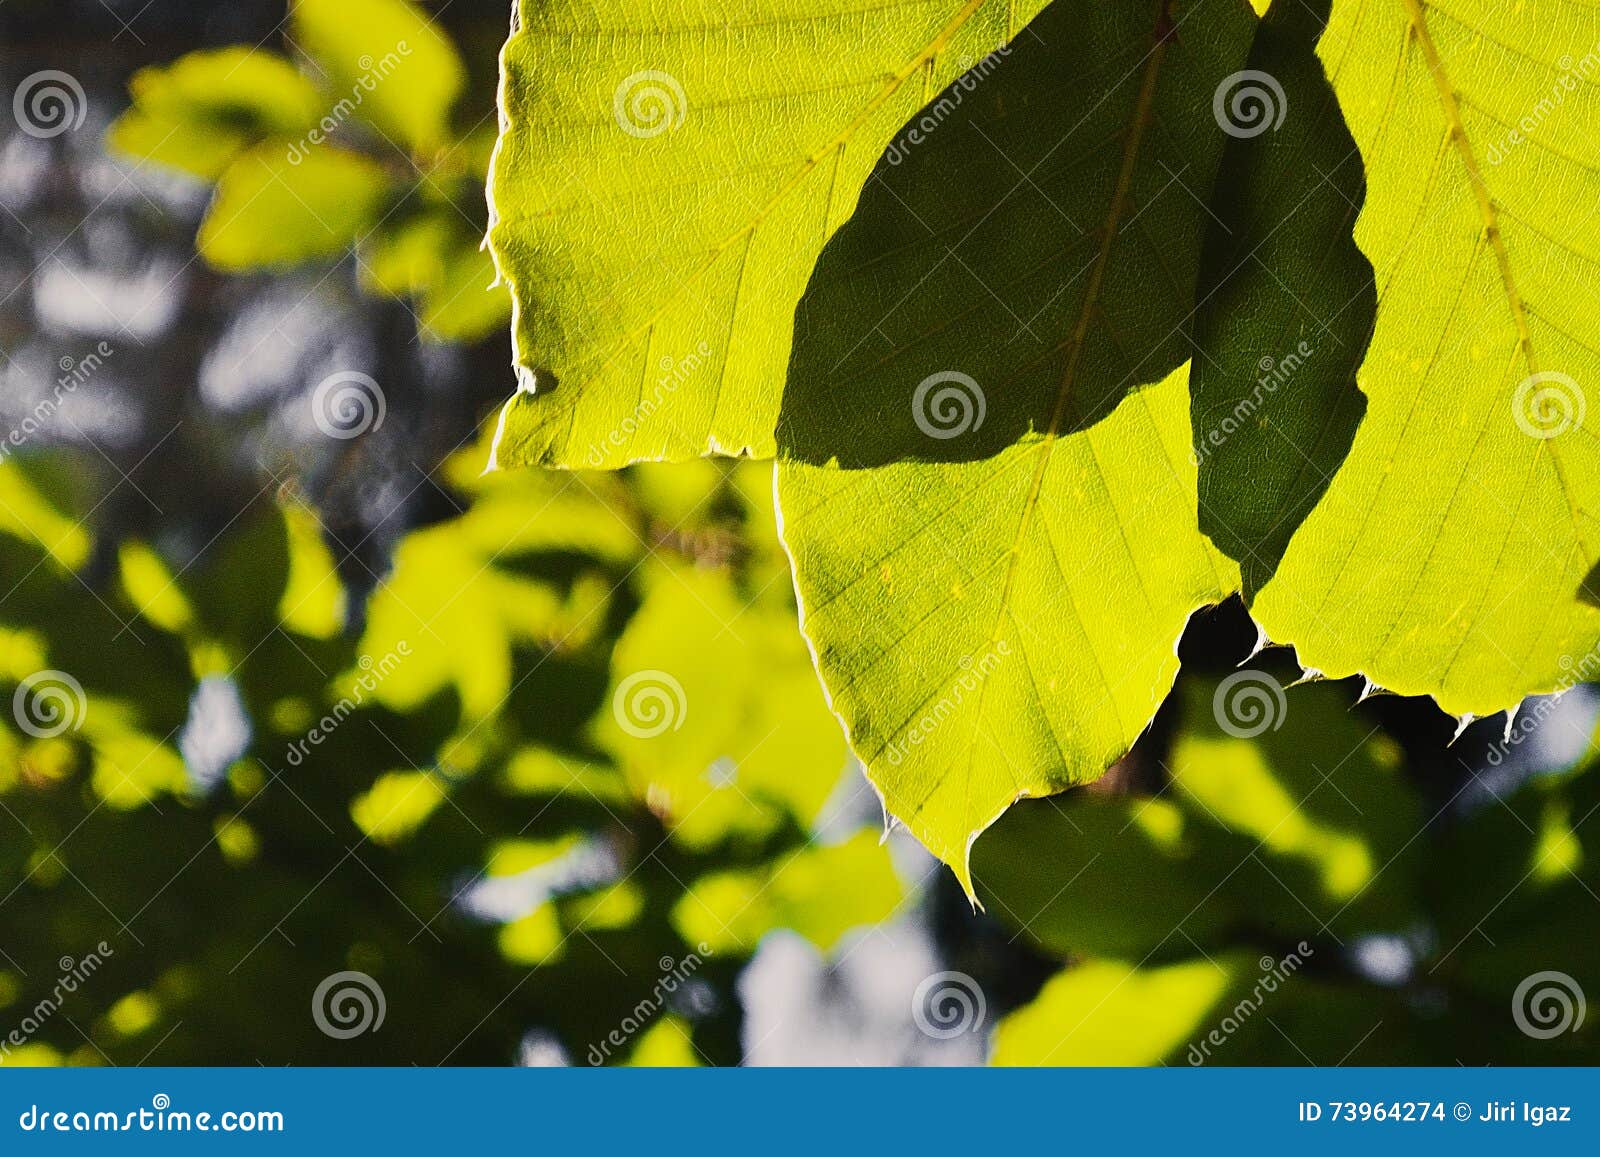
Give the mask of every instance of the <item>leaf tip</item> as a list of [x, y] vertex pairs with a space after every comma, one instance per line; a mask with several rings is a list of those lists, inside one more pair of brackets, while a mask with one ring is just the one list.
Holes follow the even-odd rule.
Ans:
[[959, 863], [950, 864], [975, 914], [986, 910], [976, 894], [971, 872], [971, 848], [984, 829], [980, 828], [969, 833], [963, 847]]

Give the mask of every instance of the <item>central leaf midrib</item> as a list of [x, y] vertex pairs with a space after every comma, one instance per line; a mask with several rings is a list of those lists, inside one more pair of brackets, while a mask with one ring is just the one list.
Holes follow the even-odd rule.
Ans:
[[[1101, 244], [1070, 341], [1070, 352], [1048, 424], [1036, 451], [1036, 464], [1020, 517], [1017, 535], [1009, 551], [995, 621], [984, 650], [997, 644], [1008, 608], [1018, 563], [1039, 501], [1050, 460], [1075, 385], [1080, 355], [1104, 280], [1123, 214], [1126, 210], [1144, 133], [1151, 118], [1157, 78], [1171, 37], [1170, 0], [1163, 0], [1158, 11], [1153, 43], [1145, 65], [1118, 176], [1103, 227]], [[967, 780], [969, 785], [981, 731], [988, 680], [981, 685], [974, 715], [974, 733], [968, 755]]]
[[[1488, 244], [1495, 257], [1504, 295], [1516, 329], [1519, 349], [1529, 377], [1540, 373], [1534, 352], [1526, 305], [1518, 289], [1512, 269], [1509, 251], [1500, 228], [1499, 211], [1490, 193], [1465, 128], [1456, 94], [1446, 73], [1443, 61], [1427, 25], [1427, 0], [1402, 0], [1426, 62], [1446, 120], [1449, 138], [1467, 173]], [[1593, 563], [1582, 536], [1581, 513], [1575, 501], [1555, 438], [1539, 439], [1539, 447], [1548, 451], [1557, 482], [1572, 522], [1574, 541], [1587, 568]]]

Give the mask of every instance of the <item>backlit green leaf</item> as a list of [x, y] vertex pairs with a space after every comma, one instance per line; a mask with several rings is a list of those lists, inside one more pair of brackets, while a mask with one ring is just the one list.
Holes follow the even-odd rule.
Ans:
[[1084, 953], [1140, 960], [1165, 946], [1189, 954], [1195, 945], [1215, 945], [1247, 909], [1234, 894], [1219, 887], [1249, 851], [1231, 846], [1168, 798], [1132, 799], [1073, 792], [1052, 800], [1019, 802], [974, 845], [973, 870], [978, 892], [989, 911], [1059, 957]]
[[771, 454], [795, 306], [824, 242], [848, 215], [875, 161], [909, 117], [958, 74], [1015, 36], [1042, 2], [900, 0], [875, 6], [673, 0], [642, 10], [624, 1], [522, 0], [516, 29], [503, 54], [503, 132], [491, 177], [492, 251], [519, 304], [513, 337], [524, 388], [507, 406], [496, 451], [499, 463], [614, 466], [641, 459], [694, 457], [711, 452]]
[[268, 136], [299, 137], [322, 112], [323, 102], [314, 84], [279, 56], [242, 46], [191, 53], [166, 66], [148, 67], [135, 74], [129, 84], [134, 106], [119, 117], [108, 130], [108, 143], [116, 149], [213, 180], [241, 150]]
[[1240, 563], [1246, 594], [1259, 590], [1346, 455], [1366, 407], [1354, 377], [1371, 333], [1373, 310], [1372, 270], [1349, 235], [1365, 191], [1361, 164], [1314, 49], [1321, 25], [1305, 2], [1276, 4], [1258, 30], [1245, 73], [1219, 89], [1223, 117], [1233, 129], [1216, 189], [1198, 289], [1191, 411], [1199, 470], [1199, 525], [1218, 547]]
[[213, 266], [230, 271], [264, 268], [285, 268], [316, 259], [341, 255], [376, 224], [390, 185], [382, 167], [361, 155], [329, 147], [316, 148], [294, 163], [280, 144], [266, 143], [243, 154], [222, 173], [198, 238], [198, 250]]
[[847, 748], [837, 721], [829, 714], [791, 609], [744, 603], [726, 572], [672, 569], [662, 573], [616, 646], [612, 659], [612, 684], [595, 727], [596, 740], [618, 760], [639, 798], [646, 800], [679, 839], [693, 846], [710, 845], [732, 834], [762, 835], [790, 816], [808, 828], [847, 767]]
[[614, 562], [629, 557], [639, 541], [617, 509], [599, 496], [613, 490], [602, 482], [597, 492], [576, 475], [528, 474], [482, 480], [479, 500], [461, 517], [408, 535], [395, 550], [393, 570], [371, 601], [361, 649], [368, 673], [382, 669], [370, 692], [378, 701], [400, 710], [412, 710], [440, 691], [453, 688], [467, 717], [478, 720], [500, 708], [512, 687], [513, 648], [521, 646], [576, 650], [601, 630], [612, 584], [594, 572], [578, 576], [567, 589], [520, 571], [516, 563], [545, 553], [584, 550]]
[[1600, 447], [1584, 414], [1600, 374], [1592, 329], [1599, 300], [1600, 226], [1592, 210], [1600, 191], [1600, 9], [1566, 0], [1539, 0], [1513, 7], [1477, 0], [1438, 5], [1412, 0], [1375, 4], [1337, 0], [1319, 49], [1365, 165], [1369, 190], [1354, 236], [1377, 272], [1376, 330], [1357, 379], [1370, 405], [1349, 456], [1251, 609], [1274, 639], [1294, 643], [1304, 664], [1336, 676], [1360, 672], [1388, 689], [1433, 694], [1450, 713], [1488, 714], [1570, 681], [1569, 668], [1600, 639], [1600, 611], [1577, 598], [1580, 584], [1600, 556]]
[[1116, 962], [1094, 962], [1068, 970], [1053, 978], [1034, 1002], [1006, 1018], [996, 1031], [992, 1060], [995, 1065], [1151, 1065], [1183, 1052], [1186, 1044], [1205, 1033], [1232, 984], [1245, 975], [1251, 963], [1241, 954], [1147, 969]]
[[495, 285], [496, 274], [492, 260], [453, 207], [441, 206], [402, 224], [376, 240], [360, 269], [365, 283], [377, 292], [417, 298], [419, 327], [423, 336], [438, 341], [471, 341], [483, 336], [510, 320], [511, 303], [505, 287]]
[[780, 432], [779, 503], [808, 633], [828, 692], [888, 809], [968, 884], [968, 846], [1012, 801], [1094, 779], [1127, 750], [1152, 715], [1176, 673], [1175, 643], [1190, 613], [1233, 589], [1238, 575], [1199, 535], [1186, 419], [1187, 331], [1206, 213], [1194, 190], [1209, 190], [1227, 140], [1212, 114], [1213, 90], [1244, 61], [1257, 20], [1244, 4], [1207, 0], [1175, 10], [1150, 1], [1085, 9], [1061, 4], [1045, 11], [984, 81], [898, 163], [888, 156], [865, 188], [857, 212], [826, 248], [800, 309]]
[[760, 869], [719, 873], [696, 880], [673, 908], [672, 922], [686, 942], [707, 945], [712, 952], [751, 952], [768, 930], [787, 927], [806, 937], [823, 952], [831, 951], [849, 930], [890, 919], [906, 896], [886, 849], [872, 832], [860, 832], [841, 845], [807, 847]]
[[337, 124], [354, 115], [371, 124], [395, 143], [421, 154], [441, 144], [446, 135], [451, 109], [465, 82], [465, 71], [453, 44], [428, 11], [405, 0], [292, 0], [290, 29], [295, 42], [308, 53], [333, 102], [328, 115]]

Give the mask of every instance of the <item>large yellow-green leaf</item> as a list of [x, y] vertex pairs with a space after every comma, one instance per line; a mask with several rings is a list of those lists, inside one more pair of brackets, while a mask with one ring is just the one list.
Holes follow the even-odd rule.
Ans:
[[1176, 673], [1175, 643], [1190, 613], [1235, 587], [1238, 573], [1198, 532], [1186, 399], [1188, 330], [1206, 211], [1193, 192], [1210, 189], [1227, 139], [1212, 114], [1213, 91], [1244, 62], [1257, 20], [1243, 2], [1211, 0], [1173, 7], [1150, 0], [1055, 5], [1039, 16], [996, 69], [898, 164], [887, 158], [864, 190], [858, 211], [827, 246], [797, 314], [795, 348], [780, 426], [779, 502], [807, 631], [829, 694], [888, 809], [969, 885], [966, 854], [972, 840], [1018, 797], [1049, 794], [1099, 776], [1141, 733]]
[[821, 247], [852, 209], [867, 174], [904, 122], [953, 78], [1007, 41], [1044, 5], [1037, 0], [902, 0], [882, 4], [667, 0], [646, 10], [625, 1], [521, 0], [517, 27], [503, 54], [502, 112], [506, 122], [491, 176], [491, 247], [518, 303], [513, 337], [523, 390], [507, 405], [497, 449], [499, 463], [613, 466], [636, 460], [746, 450], [770, 457], [794, 311]]
[[1370, 407], [1347, 460], [1252, 608], [1272, 638], [1295, 643], [1303, 663], [1336, 676], [1361, 671], [1377, 683], [1407, 693], [1431, 693], [1450, 712], [1485, 714], [1570, 681], [1569, 667], [1600, 638], [1600, 611], [1578, 601], [1580, 584], [1600, 553], [1600, 456], [1586, 404], [1600, 378], [1594, 320], [1600, 310], [1600, 229], [1593, 209], [1600, 196], [1600, 89], [1596, 85], [1600, 8], [1567, 0], [1531, 0], [1513, 7], [1481, 0], [1336, 0], [1320, 50], [1365, 165], [1369, 190], [1354, 236], [1377, 272], [1376, 328], [1358, 379]]
[[[1130, 398], [1108, 422], [1049, 444], [1035, 438], [984, 462], [940, 466], [909, 464], [854, 472], [799, 465], [779, 468], [785, 530], [795, 561], [804, 625], [833, 708], [842, 717], [887, 809], [967, 882], [970, 841], [1019, 797], [1044, 795], [1096, 778], [1131, 746], [1168, 690], [1178, 667], [1174, 646], [1191, 612], [1232, 590], [1238, 573], [1204, 543], [1193, 523], [1195, 477], [1185, 458], [1188, 432], [1184, 374], [1180, 370], [1160, 386]], [[1116, 533], [1119, 520], [1141, 533]]]

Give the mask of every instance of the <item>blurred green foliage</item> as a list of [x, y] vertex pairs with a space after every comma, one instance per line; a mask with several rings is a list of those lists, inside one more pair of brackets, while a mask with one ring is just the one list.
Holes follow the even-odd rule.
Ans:
[[[666, 961], [696, 960], [710, 1004], [681, 1010], [673, 1024], [709, 1040], [685, 1055], [734, 1060], [727, 979], [770, 927], [793, 926], [827, 950], [850, 928], [890, 917], [907, 893], [872, 833], [834, 845], [814, 841], [811, 825], [846, 769], [844, 746], [799, 643], [761, 467], [674, 469], [671, 481], [535, 474], [479, 476], [476, 446], [443, 467], [464, 513], [405, 538], [360, 630], [346, 630], [350, 602], [310, 511], [287, 492], [259, 503], [199, 559], [173, 560], [149, 542], [120, 543], [113, 580], [90, 599], [78, 573], [91, 550], [67, 457], [27, 458], [0, 466], [4, 572], [17, 585], [0, 604], [6, 698], [31, 703], [39, 670], [66, 672], [83, 687], [53, 736], [34, 736], [9, 712], [0, 733], [0, 799], [14, 824], [3, 844], [6, 936], [1, 1015], [25, 1016], [58, 980], [57, 959], [112, 945], [106, 965], [30, 1038], [27, 1059], [136, 1062], [158, 1044], [164, 1062], [441, 1060], [507, 1062], [529, 1025], [555, 1029], [574, 1057], [634, 1008]], [[370, 973], [388, 998], [384, 1031], [347, 1042], [322, 1036], [306, 1010], [319, 980], [346, 967]], [[617, 690], [632, 673], [681, 671], [685, 747], [620, 733], [631, 707]], [[196, 777], [216, 725], [192, 721], [197, 690], [220, 679], [236, 688], [251, 734], [212, 783]]]
[[286, 34], [299, 53], [293, 61], [251, 45], [193, 52], [165, 66], [144, 69], [131, 80], [132, 107], [108, 129], [111, 148], [215, 182], [216, 192], [196, 240], [200, 255], [222, 271], [282, 270], [355, 252], [368, 291], [415, 300], [421, 333], [439, 341], [469, 341], [501, 328], [511, 320], [510, 300], [480, 244], [488, 219], [483, 190], [495, 132], [487, 113], [462, 130], [457, 106], [467, 75], [456, 48], [426, 13], [401, 0], [294, 0]]
[[1313, 684], [1288, 690], [1278, 712], [1246, 739], [1220, 726], [1215, 684], [1191, 679], [1182, 684], [1177, 732], [1156, 793], [1115, 796], [1084, 791], [1017, 806], [976, 846], [975, 867], [981, 891], [1004, 919], [1054, 955], [1076, 962], [997, 1029], [994, 1060], [1003, 1064], [1592, 1064], [1600, 1055], [1600, 1034], [1572, 1009], [1564, 1031], [1541, 1038], [1521, 1026], [1543, 1027], [1520, 984], [1538, 972], [1559, 972], [1567, 994], [1600, 991], [1600, 946], [1592, 932], [1600, 880], [1600, 745], [1565, 772], [1536, 776], [1462, 817], [1418, 795], [1419, 772], [1385, 731], [1351, 709], [1349, 685]]

